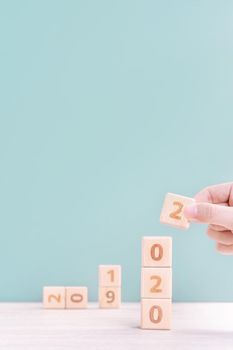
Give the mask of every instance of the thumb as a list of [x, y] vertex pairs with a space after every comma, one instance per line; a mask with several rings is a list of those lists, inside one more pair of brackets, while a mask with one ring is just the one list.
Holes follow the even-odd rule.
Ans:
[[207, 203], [203, 203], [199, 202], [201, 203], [196, 203], [186, 207], [184, 210], [184, 214], [188, 219], [201, 222], [204, 223], [213, 224], [223, 226], [230, 230], [233, 230], [233, 207], [223, 206], [215, 204]]

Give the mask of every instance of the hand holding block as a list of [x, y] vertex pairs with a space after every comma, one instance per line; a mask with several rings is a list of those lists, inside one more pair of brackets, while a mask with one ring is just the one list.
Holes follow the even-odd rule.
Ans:
[[53, 309], [64, 309], [65, 307], [65, 287], [44, 287], [43, 292], [43, 306], [44, 308]]
[[171, 314], [172, 304], [170, 299], [142, 299], [141, 304], [141, 328], [144, 329], [171, 329]]
[[188, 205], [192, 204], [196, 201], [194, 199], [174, 194], [170, 193], [167, 193], [164, 202], [160, 217], [160, 221], [161, 223], [170, 225], [185, 229], [189, 228], [190, 224], [188, 220], [184, 215], [184, 207]]
[[88, 297], [88, 291], [87, 287], [66, 287], [66, 308], [69, 309], [78, 309], [85, 308], [87, 307]]
[[119, 287], [100, 287], [99, 290], [99, 307], [102, 308], [120, 308], [121, 300], [121, 288]]
[[119, 265], [100, 265], [99, 268], [99, 286], [102, 287], [111, 287], [109, 286], [120, 287], [121, 285], [121, 266]]
[[143, 237], [142, 242], [142, 266], [145, 267], [171, 267], [172, 265], [172, 239], [171, 237], [155, 236], [153, 237]]
[[172, 269], [170, 268], [153, 268], [147, 267], [149, 268], [142, 268], [141, 279], [141, 297], [144, 298], [170, 298], [171, 300], [172, 294]]

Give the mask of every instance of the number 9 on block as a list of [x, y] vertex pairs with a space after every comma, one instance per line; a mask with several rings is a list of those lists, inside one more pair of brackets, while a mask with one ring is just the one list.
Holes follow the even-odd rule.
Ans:
[[99, 290], [99, 307], [102, 308], [108, 309], [109, 308], [119, 308], [121, 303], [121, 288], [119, 287], [100, 287]]

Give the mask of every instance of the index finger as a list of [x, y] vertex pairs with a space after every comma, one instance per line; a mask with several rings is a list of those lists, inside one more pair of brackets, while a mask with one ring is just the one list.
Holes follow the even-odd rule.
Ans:
[[228, 206], [231, 196], [233, 196], [233, 184], [232, 182], [230, 183], [225, 183], [207, 187], [195, 195], [194, 199], [199, 202], [206, 202], [216, 204], [222, 204], [227, 203]]

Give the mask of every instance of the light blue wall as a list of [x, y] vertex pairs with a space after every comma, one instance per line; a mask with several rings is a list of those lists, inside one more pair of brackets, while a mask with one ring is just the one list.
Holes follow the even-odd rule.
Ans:
[[206, 185], [232, 180], [233, 168], [232, 154], [233, 144], [233, 1], [143, 1], [128, 0], [106, 1], [15, 1], [0, 1], [0, 250], [0, 273], [1, 279], [0, 300], [40, 300], [42, 285], [88, 285], [92, 301], [97, 297], [97, 264], [118, 263], [123, 267], [123, 300], [138, 300], [140, 280], [140, 248], [142, 235], [171, 235], [173, 239], [174, 300], [233, 300], [233, 257], [224, 257], [215, 252], [214, 244], [205, 236], [205, 226], [194, 226], [188, 231], [182, 231], [159, 224], [159, 216], [164, 195], [168, 191], [190, 196]]

